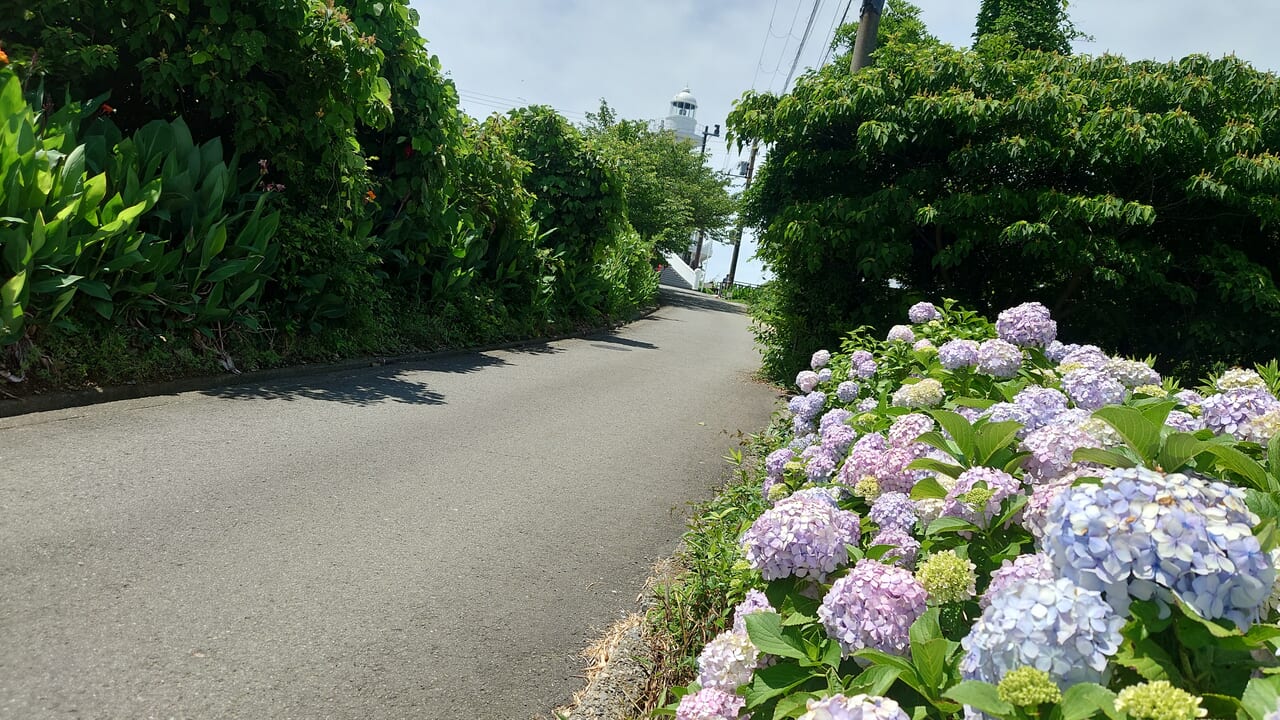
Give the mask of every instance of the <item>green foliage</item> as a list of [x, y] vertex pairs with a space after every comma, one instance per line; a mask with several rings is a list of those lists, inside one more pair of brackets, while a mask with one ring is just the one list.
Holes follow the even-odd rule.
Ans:
[[55, 321], [65, 327], [85, 320], [143, 322], [155, 328], [202, 327], [232, 319], [255, 325], [254, 310], [272, 268], [272, 239], [279, 217], [266, 211], [264, 195], [238, 212], [235, 170], [224, 161], [220, 142], [195, 145], [183, 121], [154, 121], [127, 139], [108, 121], [95, 119], [83, 143], [76, 138], [83, 121], [94, 114], [98, 105], [68, 104], [51, 116], [37, 115], [23, 100], [19, 81], [11, 70], [0, 70], [0, 176], [0, 243], [3, 253], [0, 345], [13, 345], [22, 337], [24, 324], [33, 333]]
[[727, 241], [731, 217], [737, 208], [728, 190], [730, 178], [707, 167], [688, 142], [676, 139], [671, 132], [654, 132], [644, 120], [620, 120], [603, 99], [597, 112], [587, 114], [588, 121], [581, 129], [592, 145], [617, 162], [626, 197], [628, 220], [640, 235], [655, 242], [659, 248], [675, 252], [684, 251], [694, 233], [703, 232], [710, 240]]
[[[748, 92], [728, 120], [737, 140], [770, 143], [773, 148], [747, 199], [746, 217], [761, 230], [759, 254], [777, 275], [779, 290], [767, 306], [766, 370], [778, 378], [812, 348], [834, 344], [842, 328], [866, 324], [882, 328], [922, 296], [948, 296], [987, 313], [1032, 299], [1054, 308], [1066, 340], [1083, 334], [1124, 354], [1154, 351], [1184, 371], [1280, 353], [1280, 293], [1275, 284], [1280, 233], [1280, 125], [1275, 122], [1280, 80], [1235, 58], [1128, 63], [1117, 57], [1067, 57], [1043, 53], [992, 55], [929, 43], [882, 47], [875, 66], [853, 77], [838, 66], [805, 76], [785, 98]], [[1158, 308], [1158, 324], [1141, 308]]]
[[609, 289], [595, 270], [627, 228], [625, 195], [616, 164], [590, 146], [579, 132], [551, 108], [535, 106], [512, 111], [502, 130], [504, 139], [516, 155], [529, 164], [530, 170], [524, 179], [524, 187], [534, 198], [531, 216], [538, 226], [549, 232], [544, 242], [556, 275], [555, 306], [574, 314], [589, 315], [600, 311]]
[[979, 43], [989, 36], [1003, 36], [1016, 46], [1031, 50], [1069, 54], [1071, 49], [1071, 41], [1081, 36], [1072, 23], [1067, 12], [1068, 0], [983, 0], [978, 15], [975, 37]]

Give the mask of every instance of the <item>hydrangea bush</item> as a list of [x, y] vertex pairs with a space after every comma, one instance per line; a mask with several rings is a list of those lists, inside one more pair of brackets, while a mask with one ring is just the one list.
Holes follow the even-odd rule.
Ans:
[[912, 305], [905, 322], [883, 335], [865, 327], [851, 333], [838, 353], [820, 348], [796, 377], [796, 392], [784, 414], [790, 429], [762, 459], [760, 496], [771, 506], [741, 533], [739, 567], [755, 585], [733, 615], [733, 628], [712, 640], [699, 658], [699, 681], [677, 691], [678, 700], [666, 711], [682, 718], [1113, 718], [1222, 718], [1270, 720], [1280, 714], [1280, 643], [1277, 527], [1280, 503], [1280, 367], [1232, 368], [1187, 388], [1156, 371], [1153, 360], [1116, 357], [1093, 345], [1063, 342], [1048, 308], [1029, 302], [1006, 310], [992, 323], [947, 301]]

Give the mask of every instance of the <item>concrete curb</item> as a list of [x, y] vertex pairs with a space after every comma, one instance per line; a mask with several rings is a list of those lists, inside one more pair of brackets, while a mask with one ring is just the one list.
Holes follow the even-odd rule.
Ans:
[[651, 315], [664, 306], [660, 303], [642, 310], [626, 321], [613, 323], [583, 331], [480, 346], [389, 356], [362, 357], [330, 363], [299, 365], [259, 370], [236, 374], [192, 377], [168, 381], [93, 388], [79, 391], [59, 392], [0, 400], [0, 418], [107, 403], [118, 401], [199, 391], [231, 386], [294, 379], [371, 367], [421, 362], [466, 354], [514, 349], [570, 339], [587, 338], [614, 330]]

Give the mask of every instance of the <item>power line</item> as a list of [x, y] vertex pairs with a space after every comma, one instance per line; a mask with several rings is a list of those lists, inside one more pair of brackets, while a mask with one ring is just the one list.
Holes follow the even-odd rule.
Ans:
[[828, 33], [828, 41], [818, 66], [819, 69], [825, 66], [831, 52], [836, 30], [845, 25], [853, 0], [847, 0], [846, 6], [838, 22], [834, 22]]
[[821, 4], [822, 0], [814, 0], [814, 4], [809, 17], [807, 24], [794, 60], [782, 87], [782, 92], [785, 93], [798, 66], [804, 48], [811, 34], [813, 26]]
[[763, 40], [755, 74], [752, 83], [752, 89], [756, 88], [756, 84], [760, 71], [763, 67], [764, 54], [767, 47], [769, 38], [772, 34], [773, 27], [779, 0], [774, 0], [774, 3], [769, 22], [769, 26], [766, 30], [765, 36]]
[[[773, 85], [773, 81], [776, 77], [777, 73], [786, 54], [789, 42], [784, 42], [784, 45], [779, 55], [778, 63], [775, 67], [770, 81], [769, 90], [772, 91]], [[799, 16], [800, 10], [803, 5], [803, 0], [797, 0], [796, 9], [791, 24], [788, 29], [787, 34], [789, 38], [794, 38], [794, 28]], [[800, 38], [801, 43], [800, 47], [803, 49], [804, 39]], [[787, 83], [785, 83], [781, 91], [785, 92]], [[815, 3], [820, 2], [820, 0], [815, 0]]]

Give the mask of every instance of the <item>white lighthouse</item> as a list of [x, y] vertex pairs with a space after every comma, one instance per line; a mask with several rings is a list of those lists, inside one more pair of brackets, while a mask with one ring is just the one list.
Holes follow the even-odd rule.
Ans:
[[662, 129], [674, 132], [677, 138], [693, 142], [697, 142], [700, 138], [697, 128], [696, 114], [697, 104], [696, 98], [691, 94], [689, 88], [687, 87], [674, 96], [670, 102], [668, 116], [662, 121]]

